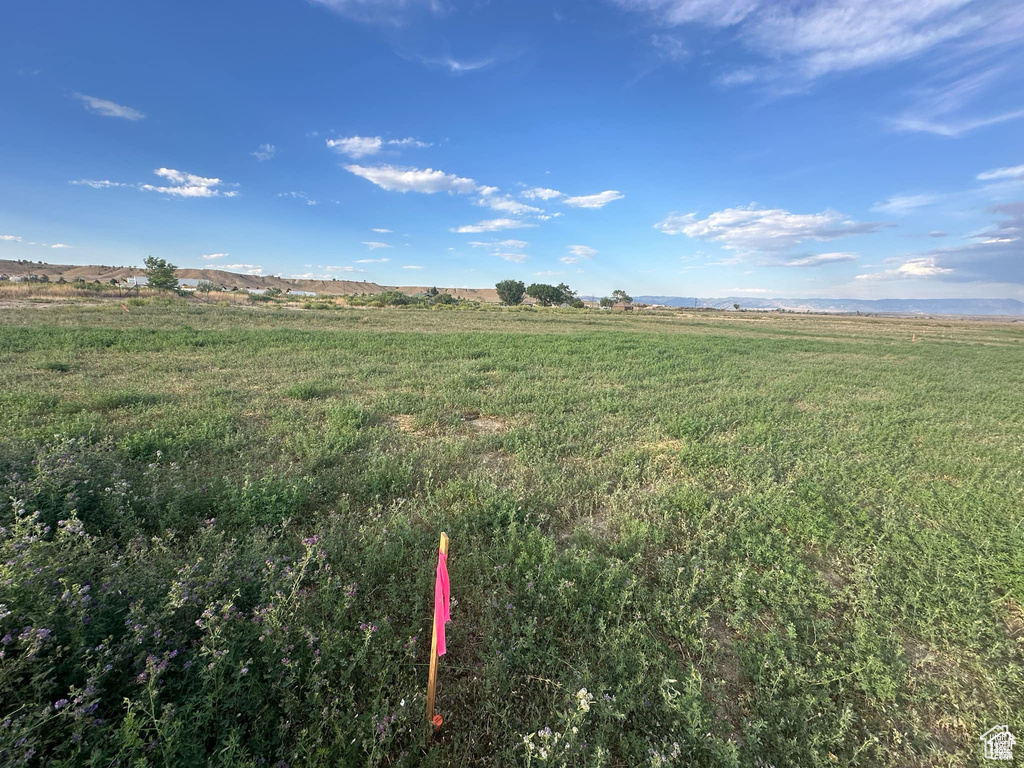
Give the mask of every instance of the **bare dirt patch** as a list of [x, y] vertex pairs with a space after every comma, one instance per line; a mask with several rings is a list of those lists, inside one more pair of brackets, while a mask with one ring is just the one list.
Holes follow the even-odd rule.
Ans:
[[474, 430], [481, 433], [501, 433], [508, 430], [508, 421], [499, 417], [483, 415], [476, 411], [464, 411], [461, 415], [463, 420]]
[[709, 621], [705, 636], [712, 641], [715, 647], [714, 670], [714, 678], [720, 685], [719, 695], [714, 703], [716, 721], [728, 724], [728, 738], [741, 746], [743, 742], [743, 731], [742, 727], [745, 717], [741, 699], [746, 687], [741, 661], [735, 646], [736, 635], [723, 618], [714, 618]]
[[399, 414], [394, 416], [390, 419], [400, 432], [407, 433], [416, 433], [419, 431], [416, 427], [415, 417], [413, 415], [405, 414]]

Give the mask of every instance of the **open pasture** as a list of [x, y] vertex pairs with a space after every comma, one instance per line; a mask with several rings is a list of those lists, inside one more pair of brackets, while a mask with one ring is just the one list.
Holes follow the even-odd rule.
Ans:
[[[0, 317], [0, 760], [5, 765], [145, 765], [960, 766], [979, 762], [981, 733], [998, 723], [1024, 735], [1024, 328], [1020, 324], [710, 312], [633, 316], [586, 311], [356, 310], [314, 311], [142, 302], [125, 313], [118, 304], [6, 309]], [[436, 545], [441, 529], [451, 536], [452, 620], [437, 689], [445, 729], [425, 753], [422, 726]]]

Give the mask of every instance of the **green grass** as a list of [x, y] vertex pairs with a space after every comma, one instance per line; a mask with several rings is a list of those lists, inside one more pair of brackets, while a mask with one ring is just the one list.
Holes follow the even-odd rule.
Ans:
[[[966, 765], [980, 762], [980, 734], [996, 723], [1024, 733], [1024, 443], [1024, 329], [1014, 324], [702, 313], [627, 316], [573, 311], [362, 309], [311, 311], [142, 302], [127, 315], [119, 306], [6, 309], [0, 332], [0, 538], [0, 714], [0, 761], [73, 765], [276, 765], [802, 765]], [[445, 731], [425, 752], [422, 726], [436, 545], [441, 529], [451, 536], [452, 625], [437, 688]]]

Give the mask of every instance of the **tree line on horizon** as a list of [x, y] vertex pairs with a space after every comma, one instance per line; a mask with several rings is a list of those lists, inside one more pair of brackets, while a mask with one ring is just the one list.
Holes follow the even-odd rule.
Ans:
[[[585, 306], [576, 293], [564, 283], [560, 283], [556, 286], [540, 283], [534, 283], [528, 286], [522, 281], [507, 279], [499, 282], [495, 285], [498, 296], [502, 303], [512, 306], [521, 304], [526, 296], [532, 298], [542, 306], [551, 306], [565, 304], [579, 309]], [[599, 300], [599, 305], [603, 308], [610, 308], [617, 303], [628, 304], [632, 303], [632, 297], [622, 290], [614, 290], [610, 297], [604, 297]]]

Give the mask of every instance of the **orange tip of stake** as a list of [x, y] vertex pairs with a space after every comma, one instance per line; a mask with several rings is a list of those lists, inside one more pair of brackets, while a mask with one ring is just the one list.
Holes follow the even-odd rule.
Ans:
[[443, 722], [443, 717], [439, 714], [435, 714], [432, 719], [432, 723], [435, 731], [439, 731], [441, 729]]

